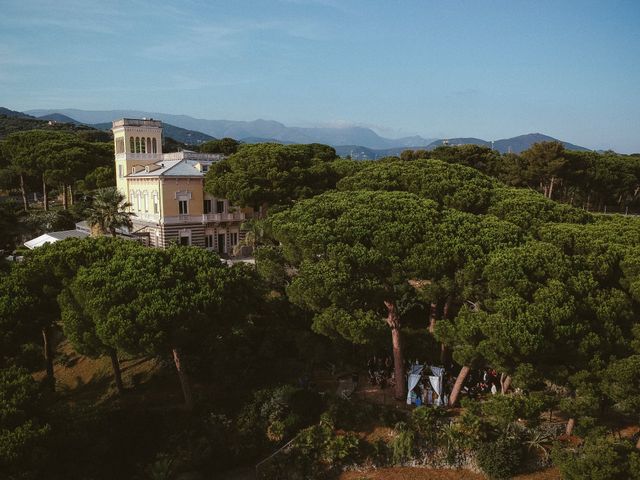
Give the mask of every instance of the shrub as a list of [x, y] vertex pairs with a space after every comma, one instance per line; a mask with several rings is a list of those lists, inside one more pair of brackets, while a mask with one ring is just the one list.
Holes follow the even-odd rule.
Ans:
[[401, 464], [413, 458], [416, 450], [415, 439], [415, 433], [409, 429], [407, 424], [403, 422], [399, 422], [395, 429], [397, 434], [391, 443], [393, 463]]
[[524, 451], [519, 439], [504, 435], [492, 441], [481, 443], [477, 451], [477, 461], [479, 466], [486, 475], [492, 479], [507, 479], [519, 471], [524, 459]]
[[580, 449], [567, 449], [557, 446], [553, 449], [552, 456], [553, 460], [566, 480], [626, 480], [640, 477], [639, 471], [636, 467], [640, 466], [640, 460], [637, 453], [630, 442], [618, 442], [603, 436], [588, 438]]
[[322, 400], [317, 393], [286, 385], [274, 388], [261, 390], [255, 393], [253, 399], [244, 407], [239, 416], [238, 421], [239, 431], [249, 449], [262, 449], [273, 443], [279, 443], [292, 436], [300, 429], [313, 423], [317, 420], [322, 409]]
[[432, 446], [436, 446], [438, 442], [438, 433], [445, 416], [444, 410], [430, 407], [421, 406], [411, 411], [410, 424], [411, 429], [423, 440]]

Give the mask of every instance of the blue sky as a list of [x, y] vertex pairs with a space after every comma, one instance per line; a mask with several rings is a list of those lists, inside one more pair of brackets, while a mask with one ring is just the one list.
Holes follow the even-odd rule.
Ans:
[[19, 110], [40, 108], [135, 109], [231, 120], [275, 119], [289, 125], [366, 125], [387, 136], [418, 134], [428, 137], [474, 136], [490, 140], [537, 131], [592, 148], [612, 148], [622, 152], [640, 152], [640, 1], [507, 0], [503, 1], [354, 0], [182, 1], [0, 0], [0, 105]]

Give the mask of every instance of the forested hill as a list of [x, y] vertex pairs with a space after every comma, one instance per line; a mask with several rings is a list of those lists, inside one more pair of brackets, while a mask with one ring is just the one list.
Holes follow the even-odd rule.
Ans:
[[[109, 141], [110, 135], [111, 122], [107, 122], [96, 124], [86, 124], [66, 115], [58, 113], [53, 113], [41, 116], [37, 118], [20, 112], [0, 107], [0, 140], [11, 133], [36, 129], [70, 131], [96, 131], [97, 138], [101, 141]], [[164, 135], [182, 144], [191, 145], [198, 145], [214, 139], [214, 137], [201, 132], [186, 129], [163, 123]]]
[[87, 139], [93, 141], [109, 141], [110, 137], [108, 133], [97, 130], [92, 127], [79, 124], [51, 122], [48, 120], [35, 118], [6, 109], [2, 108], [0, 111], [0, 140], [13, 133], [32, 130], [48, 130], [78, 132], [88, 132], [83, 135], [92, 137]]
[[[186, 129], [169, 124], [163, 123], [163, 133], [165, 137], [169, 137], [181, 143], [188, 145], [199, 145], [211, 140], [215, 140], [215, 138], [202, 132]], [[92, 126], [101, 130], [109, 130], [111, 127], [111, 123], [107, 122], [94, 124]]]
[[[474, 145], [492, 148], [492, 142], [478, 138], [468, 137], [460, 137], [458, 138], [440, 139], [433, 142], [426, 146], [400, 147], [385, 149], [373, 149], [358, 145], [341, 145], [335, 147], [338, 154], [343, 157], [349, 155], [355, 159], [374, 159], [389, 156], [399, 156], [403, 151], [410, 150], [431, 150], [446, 144], [451, 146]], [[562, 144], [566, 150], [579, 151], [590, 151], [590, 149], [564, 141], [539, 133], [531, 133], [514, 137], [497, 140], [493, 142], [493, 149], [500, 153], [514, 153], [518, 154], [528, 149], [535, 143], [554, 141]]]

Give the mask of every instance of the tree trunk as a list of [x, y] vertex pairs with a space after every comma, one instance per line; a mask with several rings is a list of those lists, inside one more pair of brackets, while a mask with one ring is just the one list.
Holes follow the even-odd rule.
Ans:
[[[450, 319], [451, 314], [452, 312], [452, 308], [453, 300], [451, 296], [448, 296], [444, 305], [443, 309], [442, 318], [446, 319]], [[440, 361], [442, 365], [447, 365], [449, 358], [449, 350], [445, 344], [441, 343], [440, 357]]]
[[24, 175], [21, 173], [19, 177], [20, 179], [20, 188], [23, 201], [23, 207], [25, 212], [28, 212], [29, 208], [29, 204], [26, 191], [24, 180]]
[[453, 407], [457, 403], [459, 395], [461, 391], [465, 381], [470, 371], [470, 366], [463, 366], [460, 371], [458, 377], [457, 377], [449, 399], [449, 405]]
[[639, 435], [638, 440], [636, 443], [636, 449], [639, 449], [640, 451], [640, 437]]
[[505, 395], [508, 391], [510, 387], [512, 381], [512, 377], [510, 375], [502, 374], [501, 375], [501, 380], [500, 378], [501, 388], [501, 393]]
[[443, 343], [441, 343], [440, 354], [440, 361], [443, 366], [445, 366], [449, 363], [450, 351], [448, 347]]
[[46, 381], [50, 390], [55, 393], [55, 381], [53, 361], [53, 353], [51, 348], [50, 327], [42, 327], [43, 345], [43, 351], [46, 367]]
[[433, 335], [435, 331], [435, 328], [437, 320], [437, 304], [435, 303], [431, 303], [430, 306], [429, 322], [428, 327], [429, 333]]
[[67, 201], [67, 188], [66, 184], [63, 184], [62, 187], [63, 206], [63, 210], [67, 210], [68, 206]]
[[119, 394], [122, 394], [124, 391], [124, 387], [121, 372], [120, 365], [116, 349], [110, 349], [109, 354], [111, 360], [116, 386]]
[[551, 179], [549, 188], [548, 193], [548, 198], [551, 199], [555, 182], [555, 176], [552, 176]]
[[185, 402], [186, 407], [189, 411], [193, 410], [193, 399], [189, 379], [187, 373], [184, 371], [179, 351], [177, 348], [173, 348], [172, 351], [174, 361], [181, 385]]
[[69, 203], [70, 205], [74, 205], [74, 200], [72, 186], [70, 185], [68, 186], [69, 198]]
[[43, 205], [44, 211], [48, 211], [48, 194], [47, 187], [44, 174], [42, 176], [42, 180], [43, 200]]
[[567, 423], [565, 432], [567, 436], [571, 436], [575, 425], [575, 419], [572, 417], [571, 419], [570, 417]]
[[394, 362], [395, 390], [394, 395], [397, 400], [402, 400], [406, 398], [406, 392], [404, 370], [404, 363], [403, 348], [400, 327], [401, 329], [400, 319], [394, 302], [384, 301], [388, 311], [387, 322], [391, 329]]

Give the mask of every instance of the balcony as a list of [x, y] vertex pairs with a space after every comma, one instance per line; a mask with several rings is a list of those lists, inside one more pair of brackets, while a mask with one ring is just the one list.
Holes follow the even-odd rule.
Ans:
[[166, 216], [162, 219], [162, 223], [167, 224], [183, 224], [206, 223], [226, 222], [235, 221], [241, 221], [245, 220], [245, 214], [242, 212], [235, 212], [231, 213], [215, 213], [196, 215], [188, 215]]
[[162, 219], [162, 223], [167, 224], [184, 224], [203, 223], [202, 215], [181, 215], [183, 214], [175, 216], [166, 216]]
[[244, 212], [231, 212], [227, 213], [211, 213], [203, 215], [203, 223], [216, 222], [239, 221], [245, 220], [245, 216]]

